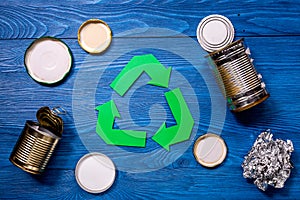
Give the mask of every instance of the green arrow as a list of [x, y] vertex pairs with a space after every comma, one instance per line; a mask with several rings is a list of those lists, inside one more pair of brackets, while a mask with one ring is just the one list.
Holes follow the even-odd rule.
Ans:
[[108, 144], [114, 145], [127, 146], [141, 147], [145, 147], [146, 139], [146, 132], [129, 130], [123, 130], [113, 129], [114, 121], [115, 117], [121, 118], [120, 117], [120, 115], [116, 106], [116, 105], [113, 100], [110, 100], [110, 101], [100, 106], [97, 106], [95, 109], [99, 111], [98, 115], [98, 119], [96, 129], [97, 134]]
[[170, 76], [171, 70], [171, 66], [170, 68], [166, 68], [151, 54], [146, 54], [148, 55], [134, 56], [124, 68], [118, 75], [110, 85], [112, 89], [113, 89], [121, 96], [123, 96], [129, 89], [139, 77], [143, 72], [147, 73], [148, 75], [151, 79], [148, 83], [149, 84], [162, 87], [168, 87]]
[[177, 125], [167, 128], [165, 123], [162, 124], [162, 125], [152, 138], [155, 141], [159, 144], [164, 148], [169, 151], [169, 146], [189, 139], [194, 123], [194, 121], [192, 117], [188, 107], [185, 101], [179, 88], [177, 88], [173, 90], [165, 93], [165, 98], [166, 96], [167, 101], [175, 120], [176, 120]]

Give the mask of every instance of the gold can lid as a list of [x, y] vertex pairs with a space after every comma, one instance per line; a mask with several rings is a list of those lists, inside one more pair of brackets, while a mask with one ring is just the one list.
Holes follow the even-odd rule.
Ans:
[[86, 21], [82, 24], [78, 30], [78, 42], [81, 47], [86, 51], [93, 54], [100, 53], [106, 50], [110, 45], [112, 38], [112, 33], [110, 28], [104, 21], [97, 19], [91, 19]]
[[210, 168], [215, 167], [219, 165], [223, 162], [226, 157], [227, 153], [227, 148], [225, 143], [223, 139], [218, 135], [210, 133], [203, 135], [197, 139], [194, 145], [194, 149], [193, 151], [195, 159], [196, 157], [197, 162], [206, 167]]

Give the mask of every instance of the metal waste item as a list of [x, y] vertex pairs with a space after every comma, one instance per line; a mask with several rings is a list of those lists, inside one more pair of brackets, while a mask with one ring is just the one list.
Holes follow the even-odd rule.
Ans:
[[273, 134], [271, 134], [270, 130], [266, 130], [259, 135], [255, 142], [253, 146], [246, 156], [244, 161], [242, 164], [243, 170], [243, 174], [244, 178], [253, 179], [256, 186], [261, 190], [266, 191], [269, 185], [275, 188], [283, 188], [286, 181], [290, 176], [293, 166], [291, 162], [291, 154], [294, 150], [292, 141], [290, 140], [285, 141], [280, 139], [273, 140]]
[[220, 15], [209, 15], [200, 21], [197, 31], [197, 37], [200, 44], [203, 49], [209, 52], [209, 55], [205, 56], [209, 59], [209, 62], [213, 69], [214, 74], [231, 111], [236, 112], [241, 112], [257, 105], [265, 100], [270, 96], [265, 87], [265, 84], [262, 80], [262, 75], [258, 74], [253, 64], [253, 60], [250, 56], [250, 51], [244, 43], [244, 38], [233, 42], [234, 36], [234, 29], [229, 19]]
[[31, 120], [26, 121], [24, 128], [10, 156], [9, 160], [16, 166], [29, 173], [34, 174], [41, 174], [44, 172], [49, 160], [53, 153], [58, 142], [61, 138], [63, 130], [63, 122], [61, 118], [56, 114], [64, 114], [57, 107], [51, 110], [47, 107], [42, 107], [37, 111], [36, 116], [39, 122], [29, 121]]
[[252, 107], [264, 101], [270, 96], [265, 87], [265, 84], [262, 79], [262, 75], [257, 73], [250, 56], [250, 50], [245, 46], [243, 38], [232, 43], [222, 50], [213, 52], [209, 54], [209, 57], [213, 66], [215, 75], [217, 77], [218, 83], [222, 91], [224, 96], [226, 97], [227, 103], [231, 111], [236, 112], [243, 111]]

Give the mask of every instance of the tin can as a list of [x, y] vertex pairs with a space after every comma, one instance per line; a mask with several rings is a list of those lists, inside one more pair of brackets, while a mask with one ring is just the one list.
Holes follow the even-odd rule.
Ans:
[[43, 107], [37, 112], [37, 116], [39, 123], [30, 120], [26, 121], [24, 128], [10, 156], [9, 160], [15, 165], [23, 170], [32, 174], [40, 174], [44, 172], [49, 160], [53, 153], [58, 142], [61, 138], [62, 128], [63, 124], [61, 118], [52, 113], [48, 107]]
[[214, 73], [217, 77], [217, 81], [225, 97], [226, 97], [227, 103], [231, 111], [236, 112], [243, 111], [252, 107], [264, 101], [270, 96], [265, 87], [265, 84], [262, 80], [262, 76], [258, 74], [253, 64], [244, 42], [244, 39], [240, 39], [221, 49], [217, 51], [210, 53], [208, 57], [210, 60], [210, 62], [214, 68]]

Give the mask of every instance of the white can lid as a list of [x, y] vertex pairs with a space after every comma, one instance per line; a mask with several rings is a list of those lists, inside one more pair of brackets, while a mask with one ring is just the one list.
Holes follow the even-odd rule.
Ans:
[[100, 53], [106, 50], [109, 46], [111, 42], [112, 38], [112, 33], [110, 28], [104, 21], [97, 19], [91, 19], [86, 21], [80, 26], [80, 27], [78, 31], [78, 42], [82, 48], [86, 51], [90, 53]]
[[114, 164], [111, 159], [106, 156], [106, 155], [99, 153], [94, 152], [84, 155], [78, 162], [76, 166], [75, 172], [76, 180], [80, 187], [84, 190], [91, 193], [101, 193], [107, 190], [111, 187], [114, 182], [116, 174], [116, 172]]
[[26, 51], [25, 56], [24, 62], [28, 73], [35, 81], [46, 84], [53, 84], [58, 82], [62, 80], [67, 75], [71, 68], [72, 64], [72, 58], [71, 53], [67, 45], [60, 40], [55, 38], [49, 37], [44, 37], [36, 40], [30, 45]]
[[227, 153], [227, 148], [225, 143], [223, 139], [219, 136], [215, 134], [208, 133], [198, 138], [194, 145], [194, 155], [197, 161], [202, 165], [206, 167], [215, 167], [222, 163], [226, 157]]
[[198, 26], [197, 31], [197, 37], [198, 41], [203, 49], [209, 52], [212, 52], [220, 49], [223, 48], [232, 42], [234, 38], [234, 29], [232, 24], [229, 19], [221, 15], [219, 15], [213, 14], [215, 15], [210, 15], [202, 19]]

